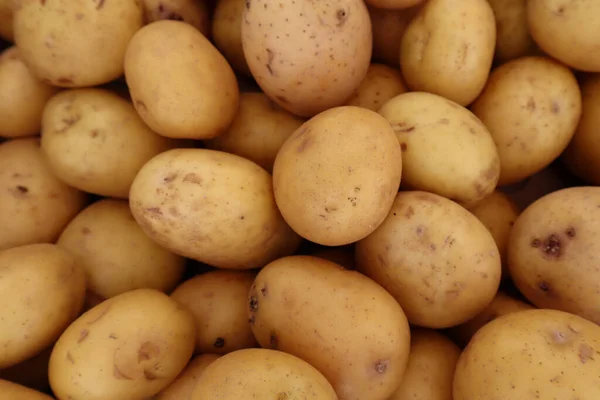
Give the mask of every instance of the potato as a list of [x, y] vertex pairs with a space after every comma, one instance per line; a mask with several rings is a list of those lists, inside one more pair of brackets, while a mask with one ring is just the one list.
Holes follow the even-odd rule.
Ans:
[[382, 9], [370, 6], [368, 8], [372, 25], [373, 46], [372, 51], [374, 59], [380, 62], [384, 62], [388, 65], [394, 67], [399, 67], [399, 57], [401, 40], [409, 23], [416, 14], [420, 6], [403, 9]]
[[300, 237], [285, 223], [274, 200], [271, 176], [256, 164], [239, 156], [218, 151], [202, 149], [175, 149], [160, 154], [152, 159], [140, 170], [132, 186], [129, 199], [133, 216], [147, 235], [160, 245], [175, 253], [216, 267], [234, 269], [248, 269], [261, 267], [267, 263], [282, 256], [291, 254], [299, 247]]
[[0, 137], [14, 138], [37, 135], [41, 127], [43, 109], [48, 99], [56, 93], [57, 89], [40, 81], [32, 74], [24, 63], [17, 48], [13, 46], [0, 53], [0, 104], [3, 104], [0, 108]]
[[203, 354], [194, 358], [169, 386], [159, 393], [155, 398], [155, 400], [186, 400], [191, 399], [191, 396], [198, 380], [205, 370], [213, 361], [217, 360], [220, 356], [216, 354]]
[[[11, 367], [0, 370], [0, 379], [6, 380], [37, 390], [44, 392], [48, 392], [50, 388], [48, 378], [48, 368], [49, 360], [52, 349], [54, 343], [34, 356]], [[0, 399], [2, 399], [1, 394]]]
[[576, 69], [591, 72], [600, 72], [600, 55], [596, 49], [600, 40], [600, 26], [597, 22], [597, 17], [600, 13], [600, 2], [593, 0], [584, 0], [565, 2], [553, 0], [528, 0], [527, 5], [527, 11], [528, 21], [532, 36], [542, 50], [554, 58]]
[[452, 385], [455, 367], [461, 352], [459, 348], [450, 340], [436, 331], [423, 329], [412, 329], [411, 334], [411, 344], [408, 365], [399, 388], [388, 400], [452, 400]]
[[386, 120], [373, 111], [355, 106], [345, 106], [331, 109], [312, 118], [301, 126], [283, 145], [276, 158], [273, 171], [273, 182], [276, 202], [287, 223], [301, 236], [315, 243], [331, 246], [345, 245], [361, 239], [373, 231], [385, 218], [399, 187], [402, 173], [402, 157], [400, 147], [392, 129]]
[[197, 326], [196, 353], [203, 353], [225, 354], [236, 350], [253, 347], [258, 345], [248, 322], [247, 309], [247, 296], [256, 274], [245, 271], [233, 271], [217, 270], [198, 275], [182, 283], [171, 293], [171, 298], [191, 310]]
[[97, 0], [89, 1], [55, 0], [33, 1], [19, 1], [19, 6], [15, 8], [13, 25], [15, 42], [25, 62], [37, 77], [50, 84], [63, 87], [83, 87], [100, 85], [120, 77], [123, 73], [123, 61], [127, 45], [134, 34], [142, 25], [142, 10], [138, 0], [127, 0], [113, 1]]
[[193, 26], [205, 36], [209, 37], [211, 29], [210, 24], [210, 17], [208, 8], [204, 0], [142, 0], [142, 5], [144, 13], [144, 20], [146, 24], [161, 20], [172, 20], [185, 22]]
[[469, 110], [437, 95], [423, 92], [412, 92], [399, 95], [391, 99], [382, 106], [379, 113], [388, 120], [401, 143], [403, 170], [402, 180], [405, 187], [432, 192], [465, 204], [475, 203], [493, 192], [497, 184], [500, 170], [498, 152], [489, 131]]
[[470, 104], [480, 93], [484, 87], [493, 61], [496, 38], [496, 28], [493, 10], [487, 0], [428, 0], [407, 27], [401, 41], [400, 52], [400, 64], [407, 86], [415, 91], [421, 91], [437, 94], [464, 106]]
[[310, 255], [324, 259], [338, 264], [346, 269], [352, 270], [356, 269], [354, 253], [354, 244], [349, 245], [332, 247], [326, 247], [311, 254]]
[[45, 394], [15, 383], [11, 382], [7, 380], [0, 379], [0, 400], [53, 400], [53, 398]]
[[295, 130], [301, 126], [304, 120], [297, 117], [281, 108], [264, 94], [259, 92], [250, 92], [240, 94], [240, 102], [238, 111], [227, 131], [218, 137], [205, 142], [207, 148], [223, 151], [238, 155], [255, 162], [269, 172], [271, 173], [276, 156], [284, 142]]
[[0, 369], [13, 366], [34, 356], [53, 343], [77, 316], [81, 309], [85, 293], [85, 278], [84, 271], [70, 254], [55, 245], [49, 244], [31, 244], [0, 251], [0, 291], [5, 297], [4, 306], [0, 310], [0, 319], [2, 326], [0, 333], [0, 346], [4, 349], [0, 354]]
[[355, 249], [357, 269], [380, 284], [392, 294], [403, 308], [411, 324], [431, 328], [445, 328], [460, 324], [476, 316], [491, 302], [499, 287], [501, 272], [500, 256], [492, 235], [476, 217], [458, 204], [435, 194], [419, 191], [399, 192], [386, 220], [375, 232], [357, 243]]
[[291, 256], [276, 260], [265, 267], [259, 272], [249, 294], [250, 319], [253, 331], [260, 345], [265, 348], [277, 349], [301, 358], [315, 367], [331, 382], [340, 400], [387, 400], [398, 387], [406, 367], [410, 343], [410, 330], [403, 310], [388, 292], [368, 278], [354, 271], [348, 271], [336, 264], [319, 258], [307, 256]]
[[543, 197], [528, 207], [515, 222], [508, 244], [508, 264], [511, 276], [515, 284], [527, 299], [539, 308], [548, 308], [561, 310], [581, 316], [596, 323], [600, 323], [600, 298], [596, 295], [600, 289], [600, 272], [593, 261], [600, 256], [600, 250], [596, 244], [600, 231], [597, 221], [600, 216], [600, 187], [575, 187], [557, 191]]
[[147, 125], [154, 131], [164, 136], [173, 138], [204, 139], [215, 137], [224, 132], [231, 122], [237, 110], [239, 101], [239, 92], [236, 78], [233, 71], [225, 59], [204, 35], [186, 22], [163, 20], [145, 26], [136, 33], [130, 42], [125, 55], [125, 76], [135, 108]]
[[212, 18], [212, 35], [215, 45], [235, 70], [247, 76], [251, 76], [251, 74], [244, 54], [242, 42], [242, 32], [243, 14], [246, 3], [246, 0], [217, 0], [215, 8]]
[[497, 30], [495, 56], [496, 60], [502, 63], [524, 56], [532, 54], [536, 50], [536, 46], [530, 33], [527, 18], [527, 0], [488, 0], [494, 12]]
[[407, 92], [407, 89], [400, 71], [385, 65], [372, 63], [369, 67], [367, 74], [359, 86], [355, 91], [346, 104], [365, 108], [376, 111], [385, 103], [390, 99], [400, 94]]
[[151, 131], [144, 123], [131, 104], [114, 93], [103, 89], [92, 88], [65, 90], [51, 98], [43, 112], [41, 145], [52, 171], [62, 180], [68, 184], [81, 190], [103, 196], [122, 198], [128, 198], [130, 187], [136, 175], [143, 165], [154, 156], [168, 149], [175, 147], [175, 142]]
[[600, 327], [575, 315], [553, 310], [530, 310], [513, 313], [496, 319], [479, 330], [460, 357], [456, 367], [453, 394], [453, 400], [508, 399], [526, 399], [530, 398], [551, 399], [573, 399], [590, 400], [600, 398], [600, 384], [598, 380], [598, 365], [597, 354], [600, 347]]
[[169, 385], [185, 367], [191, 358], [194, 346], [195, 328], [192, 314], [163, 293], [153, 289], [138, 289], [114, 297], [89, 310], [72, 323], [58, 340], [51, 355], [49, 366], [49, 376], [51, 387], [57, 398], [77, 400], [122, 399], [139, 400], [155, 395]]
[[14, 41], [13, 40], [13, 18], [14, 0], [0, 0], [0, 38], [10, 42]]
[[421, 4], [426, 0], [366, 0], [366, 4], [370, 6], [375, 7], [382, 9], [392, 9], [392, 10], [409, 8]]
[[301, 399], [338, 400], [336, 393], [325, 377], [314, 367], [297, 357], [279, 351], [267, 349], [248, 349], [237, 351], [224, 356], [210, 364], [199, 378], [190, 400], [218, 399], [227, 400], [277, 399]]
[[51, 173], [45, 158], [39, 146], [39, 139], [15, 139], [0, 144], [0, 203], [0, 220], [4, 229], [0, 229], [0, 250], [27, 244], [46, 242], [54, 242], [62, 230], [84, 205], [86, 200], [85, 195], [79, 191], [66, 185]]
[[371, 24], [367, 8], [362, 0], [327, 0], [316, 2], [299, 1], [283, 3], [277, 0], [248, 0], [243, 14], [242, 35], [243, 51], [251, 73], [264, 93], [286, 110], [303, 117], [311, 117], [330, 108], [343, 105], [366, 75], [372, 53], [372, 37]]

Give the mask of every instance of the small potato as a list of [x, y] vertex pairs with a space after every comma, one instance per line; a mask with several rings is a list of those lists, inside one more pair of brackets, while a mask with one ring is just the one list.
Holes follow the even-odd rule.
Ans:
[[416, 14], [420, 7], [414, 7], [403, 9], [394, 10], [388, 9], [382, 9], [370, 6], [368, 9], [372, 23], [373, 47], [372, 51], [374, 59], [396, 68], [399, 67], [400, 44], [405, 31], [409, 23]]
[[253, 334], [247, 317], [247, 296], [255, 277], [254, 273], [243, 271], [231, 271], [217, 270], [198, 275], [184, 282], [173, 291], [171, 298], [189, 309], [194, 316], [197, 328], [196, 353], [203, 353], [225, 354], [236, 350], [258, 346]]
[[135, 108], [147, 125], [154, 131], [164, 136], [173, 138], [204, 139], [215, 137], [224, 132], [234, 118], [239, 102], [239, 91], [236, 78], [233, 71], [225, 59], [205, 36], [189, 24], [179, 21], [161, 20], [145, 26], [136, 33], [129, 43], [125, 57], [125, 76]]
[[532, 54], [535, 50], [536, 46], [530, 33], [527, 18], [527, 0], [488, 0], [494, 12], [497, 32], [495, 55], [496, 60], [502, 63], [524, 56]]
[[194, 349], [195, 327], [192, 314], [161, 292], [151, 289], [137, 289], [112, 298], [87, 311], [70, 325], [58, 340], [51, 355], [49, 366], [49, 377], [52, 390], [58, 399], [87, 400], [114, 399], [142, 400], [154, 395], [168, 386], [186, 366], [191, 358]]
[[139, 0], [122, 0], [116, 1], [94, 0], [87, 1], [57, 0], [31, 1], [20, 1], [14, 12], [13, 30], [15, 42], [25, 62], [37, 77], [50, 84], [63, 87], [84, 87], [100, 85], [116, 79], [124, 73], [123, 60], [128, 43], [134, 34], [142, 25], [143, 14]]
[[217, 0], [215, 8], [212, 18], [212, 35], [215, 45], [235, 70], [247, 76], [252, 76], [244, 54], [242, 42], [242, 31], [243, 15], [246, 4], [246, 0]]
[[209, 10], [204, 0], [142, 0], [142, 5], [144, 13], [144, 22], [147, 24], [161, 20], [173, 20], [185, 22], [193, 26], [201, 32], [204, 36], [209, 37], [211, 31]]
[[426, 0], [365, 0], [366, 4], [370, 6], [375, 7], [382, 9], [391, 9], [393, 10], [410, 8], [420, 4]]
[[0, 400], [53, 400], [53, 398], [43, 393], [18, 384], [12, 382], [4, 379], [0, 379]]
[[293, 230], [306, 239], [322, 245], [335, 246], [349, 244], [361, 239], [376, 229], [386, 216], [400, 185], [402, 170], [402, 156], [398, 141], [388, 122], [378, 114], [370, 110], [354, 106], [332, 108], [312, 118], [300, 127], [283, 145], [276, 158], [273, 171], [273, 182], [276, 201], [283, 216]]
[[410, 342], [410, 330], [403, 310], [388, 292], [368, 278], [354, 271], [349, 271], [332, 262], [311, 256], [292, 256], [279, 259], [269, 264], [259, 272], [249, 294], [249, 314], [253, 331], [260, 345], [264, 348], [277, 349], [301, 358], [316, 368], [331, 382], [340, 400], [387, 400], [399, 386], [407, 364]]
[[259, 92], [249, 92], [240, 94], [240, 102], [238, 111], [227, 131], [218, 137], [205, 142], [207, 148], [223, 151], [238, 155], [255, 162], [269, 172], [272, 172], [273, 165], [278, 152], [285, 141], [295, 130], [301, 126], [304, 120], [297, 117], [281, 108], [264, 94]]
[[187, 400], [191, 399], [192, 394], [197, 382], [206, 369], [213, 361], [217, 360], [220, 356], [216, 354], [203, 354], [194, 358], [169, 386], [159, 393], [153, 400]]
[[338, 399], [332, 386], [320, 372], [308, 363], [295, 356], [271, 349], [248, 349], [237, 351], [224, 356], [213, 362], [207, 367], [199, 378], [190, 400], [218, 399], [223, 400], [288, 399], [334, 400]]
[[357, 269], [387, 289], [401, 305], [411, 324], [429, 328], [445, 328], [460, 324], [476, 316], [492, 301], [499, 287], [501, 272], [500, 256], [492, 235], [476, 217], [458, 204], [435, 194], [419, 191], [399, 192], [385, 222], [372, 234], [357, 243], [355, 249]]
[[355, 91], [346, 104], [365, 108], [376, 111], [385, 103], [392, 98], [408, 91], [404, 82], [400, 71], [391, 67], [385, 65], [372, 63], [369, 67], [367, 74], [359, 86]]
[[432, 192], [465, 204], [475, 203], [493, 192], [497, 184], [500, 171], [498, 152], [489, 131], [469, 110], [453, 102], [433, 94], [422, 92], [411, 92], [394, 97], [383, 105], [379, 112], [391, 125], [401, 143], [403, 169], [402, 182], [408, 188], [416, 189]]
[[10, 42], [14, 41], [13, 40], [13, 18], [14, 0], [0, 0], [0, 38]]
[[0, 137], [15, 138], [36, 135], [40, 132], [43, 110], [46, 102], [57, 92], [57, 88], [42, 82], [32, 75], [20, 56], [18, 49], [13, 46], [0, 53], [0, 122]]
[[[0, 370], [0, 379], [6, 380], [37, 390], [44, 392], [48, 392], [50, 388], [48, 377], [48, 370], [49, 360], [54, 342], [53, 344], [34, 356], [11, 367]], [[0, 399], [2, 399], [1, 394], [0, 390]], [[6, 399], [10, 400], [14, 399]]]
[[68, 186], [53, 175], [39, 146], [39, 139], [35, 138], [9, 140], [0, 144], [0, 219], [2, 226], [0, 230], [0, 250], [27, 244], [49, 242], [54, 242], [68, 223], [85, 205], [86, 197], [82, 192]]
[[437, 94], [464, 106], [470, 104], [480, 93], [484, 87], [493, 61], [496, 39], [496, 28], [493, 10], [487, 0], [428, 0], [406, 28], [401, 42], [400, 53], [400, 64], [407, 85], [414, 91], [421, 91]]
[[502, 65], [493, 71], [484, 90], [472, 106], [472, 111], [488, 128], [497, 146], [500, 158], [500, 172], [499, 185], [506, 185], [518, 182], [538, 172], [547, 166], [559, 156], [567, 146], [574, 134], [581, 115], [581, 96], [578, 84], [573, 73], [566, 67], [549, 58], [541, 57], [524, 57]]
[[0, 369], [13, 366], [34, 356], [52, 344], [78, 315], [82, 307], [85, 294], [85, 278], [84, 271], [70, 254], [55, 245], [49, 244], [32, 244], [0, 251], [0, 291], [5, 297], [0, 313], [1, 328], [0, 333], [0, 346], [3, 350], [0, 354]]

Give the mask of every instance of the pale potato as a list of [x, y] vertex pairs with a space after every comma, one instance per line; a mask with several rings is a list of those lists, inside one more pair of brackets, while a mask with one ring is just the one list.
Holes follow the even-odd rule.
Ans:
[[211, 30], [210, 13], [205, 0], [142, 0], [142, 5], [144, 13], [144, 21], [146, 24], [161, 20], [173, 20], [185, 22], [193, 26], [201, 32], [204, 36], [209, 37]]
[[530, 34], [527, 17], [527, 0], [488, 0], [494, 12], [497, 32], [496, 41], [495, 57], [497, 61], [502, 63], [513, 59], [532, 54], [536, 50], [536, 46]]
[[51, 396], [43, 393], [4, 379], [0, 379], [0, 400], [54, 400]]
[[252, 76], [244, 54], [242, 42], [242, 28], [244, 8], [246, 7], [246, 0], [217, 0], [212, 17], [212, 35], [215, 45], [236, 71], [248, 76]]
[[370, 18], [372, 23], [373, 45], [373, 58], [380, 62], [384, 62], [388, 65], [397, 68], [399, 67], [400, 44], [404, 33], [409, 23], [418, 11], [419, 7], [414, 7], [403, 9], [382, 9], [370, 6], [368, 7]]
[[192, 359], [186, 367], [171, 384], [157, 395], [154, 400], [189, 400], [198, 381], [198, 380], [205, 370], [212, 362], [218, 359], [221, 355], [213, 354], [203, 354]]
[[13, 40], [13, 10], [14, 6], [13, 4], [14, 0], [0, 0], [0, 38], [10, 42], [14, 41]]
[[365, 77], [358, 88], [355, 91], [346, 104], [366, 108], [374, 111], [378, 111], [380, 107], [393, 97], [408, 91], [400, 71], [391, 67], [381, 64], [372, 63], [369, 68]]

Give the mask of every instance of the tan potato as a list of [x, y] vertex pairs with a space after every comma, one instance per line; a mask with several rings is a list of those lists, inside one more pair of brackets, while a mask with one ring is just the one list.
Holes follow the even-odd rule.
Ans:
[[141, 169], [132, 186], [130, 194], [130, 207], [135, 218], [145, 232], [160, 245], [176, 253], [216, 267], [234, 269], [250, 269], [260, 267], [273, 260], [293, 253], [299, 245], [301, 239], [285, 222], [276, 205], [273, 193], [271, 175], [254, 163], [236, 155], [205, 149], [177, 149], [165, 152], [153, 158]]
[[106, 1], [102, 0], [84, 1], [58, 0], [32, 1], [20, 1], [14, 12], [13, 30], [15, 42], [25, 62], [36, 76], [46, 82], [60, 87], [84, 87], [100, 85], [111, 81], [123, 75], [123, 64], [126, 48], [133, 35], [142, 25], [142, 10], [139, 0]]
[[255, 162], [269, 172], [272, 172], [273, 165], [278, 152], [285, 141], [305, 121], [281, 108], [264, 94], [259, 92], [249, 92], [240, 94], [240, 103], [238, 111], [231, 124], [225, 133], [216, 138], [205, 141], [207, 148], [223, 151], [238, 155]]
[[388, 65], [396, 68], [399, 67], [400, 44], [405, 31], [409, 23], [416, 14], [420, 7], [414, 7], [394, 10], [390, 9], [382, 9], [370, 6], [368, 8], [372, 24], [373, 46], [372, 52], [374, 59], [380, 62], [384, 62]]
[[459, 2], [452, 0], [429, 0], [421, 8], [406, 29], [401, 42], [400, 53], [400, 64], [407, 86], [415, 91], [421, 91], [437, 94], [464, 106], [470, 104], [480, 93], [484, 87], [493, 61], [496, 38], [496, 28], [493, 10], [487, 0], [463, 0]]
[[276, 201], [283, 216], [292, 229], [304, 238], [319, 244], [331, 246], [345, 245], [361, 239], [376, 229], [386, 216], [400, 185], [402, 170], [402, 157], [399, 144], [392, 129], [386, 120], [373, 111], [353, 106], [345, 106], [328, 110], [312, 118], [304, 124], [284, 143], [276, 158], [273, 171], [273, 182]]
[[34, 356], [52, 344], [78, 315], [82, 307], [85, 293], [85, 276], [83, 270], [71, 255], [64, 250], [52, 244], [32, 244], [0, 251], [0, 292], [5, 296], [4, 305], [0, 310], [0, 319], [2, 326], [0, 333], [0, 345], [3, 350], [0, 354], [0, 369], [13, 366]]
[[18, 49], [14, 45], [0, 53], [0, 104], [3, 104], [0, 108], [0, 137], [15, 138], [36, 135], [40, 132], [43, 110], [46, 102], [57, 92], [57, 88], [42, 82], [32, 75], [20, 56]]
[[[48, 370], [49, 360], [54, 343], [36, 355], [11, 367], [0, 370], [0, 379], [7, 380], [32, 389], [44, 392], [48, 392], [50, 388], [48, 377]], [[0, 395], [0, 399], [2, 399], [1, 394]], [[9, 400], [15, 400], [13, 399], [6, 399]]]
[[49, 376], [51, 387], [57, 398], [77, 400], [116, 399], [141, 400], [156, 394], [168, 386], [186, 366], [191, 358], [194, 349], [195, 327], [192, 314], [161, 292], [151, 289], [138, 289], [114, 297], [87, 311], [69, 326], [58, 340], [51, 355], [49, 366]]
[[155, 398], [155, 400], [187, 400], [191, 399], [192, 394], [197, 382], [208, 366], [220, 357], [220, 355], [214, 354], [203, 354], [192, 359], [186, 367], [169, 386], [159, 393]]
[[0, 144], [0, 220], [4, 229], [0, 229], [0, 250], [27, 244], [55, 241], [63, 229], [68, 223], [84, 206], [87, 197], [81, 192], [68, 186], [53, 175], [39, 146], [39, 138], [11, 140]]
[[472, 106], [472, 111], [488, 128], [497, 146], [500, 158], [500, 172], [499, 185], [506, 185], [518, 182], [538, 172], [547, 166], [559, 156], [567, 146], [575, 131], [581, 115], [581, 96], [578, 84], [573, 74], [568, 68], [549, 58], [539, 57], [524, 57], [501, 65], [492, 72], [484, 90]]
[[13, 4], [15, 0], [0, 0], [0, 38], [10, 42], [14, 41], [13, 40], [13, 12], [14, 6]]
[[53, 400], [52, 397], [41, 392], [37, 391], [7, 380], [0, 379], [0, 400]]
[[600, 398], [600, 383], [598, 379], [598, 365], [597, 354], [600, 350], [600, 327], [575, 315], [553, 310], [528, 310], [503, 316], [486, 325], [478, 331], [460, 357], [456, 367], [453, 392], [453, 400], [506, 399], [525, 399], [538, 397], [542, 399], [572, 399], [591, 400]]
[[204, 139], [215, 137], [224, 132], [234, 118], [239, 102], [239, 91], [236, 78], [233, 71], [225, 59], [204, 35], [186, 22], [163, 20], [145, 26], [136, 33], [129, 43], [125, 57], [125, 76], [135, 108], [147, 125], [154, 131], [164, 136], [173, 138]]
[[243, 16], [242, 33], [243, 50], [251, 73], [264, 93], [286, 110], [303, 117], [311, 117], [330, 108], [343, 105], [366, 75], [372, 53], [372, 37], [371, 24], [367, 8], [362, 0], [325, 0], [308, 4], [303, 1], [287, 2], [283, 5], [279, 0], [249, 0], [246, 4]]
[[381, 64], [376, 64], [372, 63], [369, 67], [367, 74], [359, 86], [355, 91], [346, 104], [365, 108], [376, 111], [385, 103], [392, 98], [408, 91], [400, 71], [391, 67]]
[[527, 18], [527, 0], [488, 0], [494, 12], [497, 30], [495, 56], [496, 60], [502, 63], [524, 56], [530, 55], [536, 50], [536, 46], [530, 33]]
[[277, 349], [301, 358], [315, 367], [331, 382], [340, 400], [387, 400], [398, 387], [406, 367], [410, 344], [410, 330], [403, 310], [388, 292], [371, 280], [354, 271], [347, 271], [337, 264], [319, 258], [307, 256], [292, 256], [279, 259], [269, 264], [260, 271], [249, 294], [250, 319], [253, 331], [260, 345], [265, 348]]
[[476, 316], [492, 301], [499, 287], [501, 272], [500, 256], [492, 235], [476, 217], [458, 204], [435, 194], [418, 191], [409, 191], [398, 194], [387, 218], [375, 232], [357, 243], [355, 249], [357, 269], [387, 289], [401, 305], [411, 324], [429, 328], [445, 328], [460, 324]]
[[311, 254], [312, 256], [321, 258], [335, 263], [349, 270], [355, 270], [356, 268], [354, 253], [354, 244], [349, 245], [332, 247], [327, 247], [317, 251]]
[[215, 45], [235, 70], [247, 76], [251, 76], [251, 74], [244, 54], [242, 42], [242, 32], [243, 14], [246, 4], [246, 0], [218, 0], [215, 7], [212, 18], [212, 35]]
[[403, 169], [402, 182], [405, 187], [432, 192], [465, 204], [475, 203], [493, 192], [498, 181], [500, 170], [498, 152], [489, 131], [468, 109], [437, 95], [423, 92], [412, 92], [396, 96], [384, 104], [378, 112], [389, 121], [401, 144]]
[[190, 400], [218, 399], [225, 400], [282, 399], [305, 399], [334, 400], [338, 399], [332, 386], [320, 372], [308, 363], [295, 356], [274, 350], [266, 349], [247, 349], [237, 351], [224, 356], [210, 364], [199, 378]]
[[165, 20], [183, 21], [191, 25], [200, 31], [204, 36], [209, 37], [211, 31], [209, 10], [204, 0], [142, 0], [142, 5], [144, 13], [144, 22], [148, 24], [156, 21]]
[[390, 9], [395, 10], [400, 9], [404, 9], [416, 6], [422, 4], [426, 0], [366, 0], [366, 4], [370, 6], [375, 7], [382, 9]]

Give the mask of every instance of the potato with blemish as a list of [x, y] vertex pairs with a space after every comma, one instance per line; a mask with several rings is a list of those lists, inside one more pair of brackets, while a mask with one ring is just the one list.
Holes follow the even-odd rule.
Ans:
[[391, 67], [381, 64], [372, 63], [369, 67], [367, 74], [359, 86], [355, 91], [346, 104], [365, 108], [376, 111], [385, 103], [392, 98], [408, 91], [404, 82], [400, 71]]
[[401, 144], [403, 169], [402, 182], [406, 187], [435, 193], [467, 205], [475, 203], [493, 192], [498, 181], [500, 169], [498, 153], [492, 137], [486, 127], [467, 109], [453, 102], [434, 94], [422, 92], [411, 92], [396, 96], [384, 104], [378, 112], [390, 123]]
[[220, 355], [214, 354], [203, 354], [192, 359], [186, 367], [168, 387], [155, 396], [155, 400], [187, 400], [191, 399], [193, 391], [200, 377], [209, 365], [220, 357]]
[[264, 348], [277, 349], [299, 357], [315, 367], [331, 382], [340, 400], [387, 400], [399, 386], [407, 364], [410, 342], [410, 330], [403, 310], [389, 293], [376, 283], [356, 271], [349, 271], [331, 261], [309, 256], [292, 256], [279, 259], [266, 266], [259, 272], [249, 293], [249, 314], [253, 331], [260, 345]]
[[367, 72], [372, 53], [372, 30], [368, 11], [363, 0], [334, 0], [282, 2], [278, 0], [246, 0], [242, 26], [242, 42], [244, 54], [252, 75], [265, 94], [285, 109], [302, 117], [311, 117], [330, 108], [342, 105], [360, 84]]
[[204, 0], [142, 0], [142, 5], [144, 13], [144, 22], [148, 24], [156, 21], [165, 20], [183, 21], [198, 29], [204, 36], [209, 37], [211, 31], [209, 10]]
[[53, 397], [43, 393], [4, 379], [0, 379], [0, 400], [53, 400]]
[[168, 386], [187, 365], [193, 354], [195, 335], [195, 326], [192, 314], [163, 293], [153, 289], [136, 289], [109, 299], [83, 314], [66, 329], [54, 346], [49, 363], [49, 376], [51, 387], [57, 398], [79, 400], [121, 399], [140, 400], [153, 396]]
[[526, 399], [530, 398], [549, 399], [569, 399], [592, 400], [600, 398], [600, 383], [598, 379], [600, 346], [600, 327], [575, 315], [555, 310], [527, 310], [503, 316], [491, 322], [479, 330], [461, 355], [457, 364], [453, 385], [453, 400], [506, 399]]
[[14, 41], [13, 40], [13, 20], [14, 0], [0, 0], [0, 38], [10, 42]]
[[445, 328], [460, 324], [474, 317], [487, 307], [494, 297], [499, 287], [501, 272], [500, 256], [492, 235], [476, 217], [458, 204], [435, 194], [419, 191], [399, 192], [384, 223], [370, 235], [357, 243], [355, 249], [357, 269], [387, 289], [401, 305], [411, 324], [429, 328]]
[[247, 76], [252, 76], [244, 54], [242, 42], [242, 31], [243, 15], [246, 4], [246, 0], [217, 0], [212, 17], [212, 37], [215, 45], [235, 70]]
[[401, 39], [409, 23], [416, 14], [419, 8], [418, 6], [404, 9], [382, 9], [370, 6], [368, 7], [370, 18], [372, 23], [373, 47], [372, 51], [374, 60], [382, 62], [395, 68], [399, 67], [399, 59]]
[[496, 39], [495, 59], [501, 63], [524, 56], [530, 55], [536, 50], [536, 46], [530, 33], [527, 18], [527, 0], [488, 0], [494, 12], [497, 32]]

